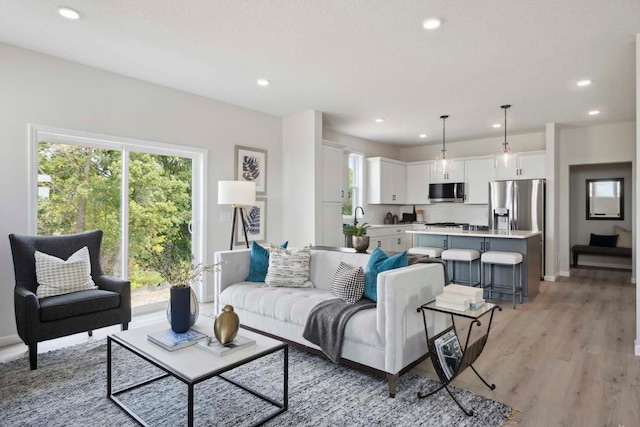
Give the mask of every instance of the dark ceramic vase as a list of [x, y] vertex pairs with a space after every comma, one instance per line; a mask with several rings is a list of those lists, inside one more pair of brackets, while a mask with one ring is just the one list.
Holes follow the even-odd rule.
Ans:
[[171, 288], [170, 291], [171, 319], [171, 329], [177, 333], [183, 333], [189, 330], [190, 326], [190, 290], [189, 286], [184, 288]]

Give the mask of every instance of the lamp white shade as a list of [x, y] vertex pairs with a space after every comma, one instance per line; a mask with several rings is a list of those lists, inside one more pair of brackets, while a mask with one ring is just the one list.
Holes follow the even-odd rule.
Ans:
[[256, 197], [256, 186], [255, 182], [239, 181], [218, 181], [218, 205], [237, 205], [248, 206], [255, 205]]

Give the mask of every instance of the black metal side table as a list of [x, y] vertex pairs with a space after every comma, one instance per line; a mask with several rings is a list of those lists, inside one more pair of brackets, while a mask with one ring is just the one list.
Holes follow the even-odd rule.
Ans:
[[[418, 398], [426, 398], [436, 393], [444, 388], [466, 415], [473, 416], [473, 411], [465, 409], [451, 392], [448, 386], [454, 379], [469, 366], [488, 388], [492, 390], [496, 388], [495, 384], [490, 384], [478, 373], [473, 364], [482, 352], [486, 344], [489, 334], [495, 310], [503, 311], [499, 305], [492, 303], [487, 303], [479, 309], [462, 311], [437, 307], [434, 300], [419, 307], [417, 311], [422, 313], [429, 352], [434, 368], [442, 385], [435, 390], [427, 393], [418, 392]], [[467, 335], [464, 346], [462, 350], [462, 357], [456, 369], [449, 378], [440, 361], [435, 344], [435, 340], [450, 329], [452, 329], [457, 337], [458, 335], [455, 324], [455, 316], [471, 319]], [[452, 327], [433, 337], [429, 337], [426, 315], [426, 311], [434, 311], [451, 315]], [[489, 322], [485, 333], [471, 344], [469, 342], [474, 323], [477, 327], [481, 327], [481, 323], [479, 319], [490, 313]]]

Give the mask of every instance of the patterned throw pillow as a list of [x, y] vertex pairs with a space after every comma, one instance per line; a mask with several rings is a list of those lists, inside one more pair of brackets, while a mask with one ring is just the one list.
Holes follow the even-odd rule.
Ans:
[[352, 304], [362, 299], [365, 287], [365, 277], [363, 268], [359, 267], [355, 268], [343, 262], [341, 262], [333, 277], [331, 284], [331, 291], [332, 293], [346, 302]]
[[41, 298], [70, 293], [73, 292], [97, 288], [91, 277], [91, 268], [89, 251], [87, 247], [85, 246], [73, 254], [65, 261], [59, 258], [35, 250], [35, 258], [36, 274], [38, 285], [36, 292], [37, 297]]
[[270, 244], [269, 268], [265, 280], [265, 285], [269, 287], [300, 287], [305, 288], [314, 287], [313, 283], [309, 280], [310, 274], [310, 247], [307, 246], [301, 249], [295, 249], [289, 250]]
[[[264, 282], [267, 274], [269, 263], [269, 250], [263, 247], [254, 241], [252, 243], [250, 254], [250, 261], [249, 274], [245, 280], [249, 282]], [[279, 247], [283, 248], [287, 248], [288, 242], [287, 240]]]

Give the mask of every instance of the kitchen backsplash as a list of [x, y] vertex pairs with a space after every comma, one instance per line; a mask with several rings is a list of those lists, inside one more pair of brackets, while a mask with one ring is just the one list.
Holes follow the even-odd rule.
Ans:
[[[437, 203], [429, 205], [416, 205], [416, 209], [423, 209], [426, 223], [443, 222], [468, 223], [472, 225], [488, 225], [488, 205], [467, 205], [460, 203]], [[366, 211], [364, 220], [372, 224], [383, 224], [385, 216], [389, 212], [396, 215], [401, 219], [403, 213], [412, 213], [412, 205], [405, 206], [383, 205], [368, 205]], [[359, 217], [358, 221], [363, 222]]]

